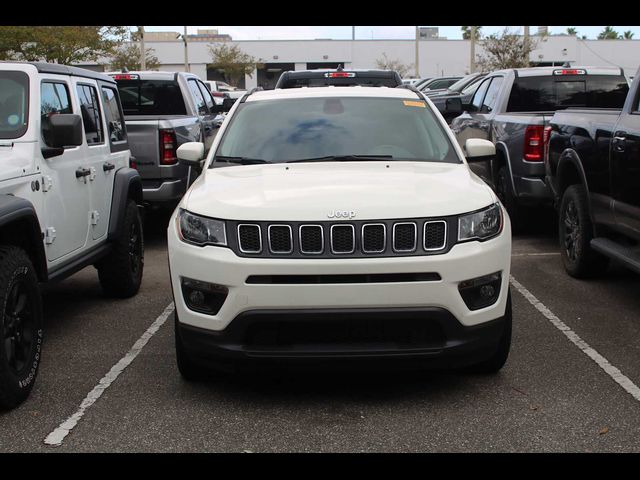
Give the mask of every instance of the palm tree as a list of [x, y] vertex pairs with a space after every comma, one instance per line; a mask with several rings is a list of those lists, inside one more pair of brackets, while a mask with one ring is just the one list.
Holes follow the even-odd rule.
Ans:
[[632, 31], [625, 31], [623, 35], [623, 39], [628, 40], [633, 38], [634, 34]]
[[[461, 26], [461, 30], [463, 33], [463, 39], [467, 40], [471, 38], [471, 26]], [[481, 26], [476, 26], [475, 35], [475, 40], [479, 40], [481, 36]]]
[[568, 35], [575, 36], [578, 34], [577, 29], [573, 27], [568, 27], [566, 31]]
[[604, 30], [598, 35], [598, 39], [618, 39], [619, 35], [617, 31], [613, 30], [613, 27], [609, 26], [606, 26]]

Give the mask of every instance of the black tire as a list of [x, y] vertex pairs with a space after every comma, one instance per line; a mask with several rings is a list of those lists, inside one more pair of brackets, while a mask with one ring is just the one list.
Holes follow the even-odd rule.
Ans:
[[43, 319], [41, 295], [35, 270], [26, 252], [16, 246], [1, 246], [0, 252], [0, 409], [8, 409], [16, 407], [27, 398], [35, 382], [41, 358], [43, 335]]
[[503, 333], [499, 341], [497, 349], [492, 356], [485, 360], [469, 367], [464, 370], [470, 373], [491, 374], [496, 373], [505, 365], [510, 351], [512, 332], [512, 312], [511, 295], [509, 289], [507, 299], [507, 303], [504, 318], [504, 328]]
[[559, 212], [559, 237], [561, 256], [565, 269], [570, 276], [577, 278], [588, 278], [604, 273], [608, 267], [609, 259], [595, 251], [589, 246], [593, 237], [594, 229], [589, 213], [589, 207], [586, 189], [583, 185], [571, 185], [564, 191]]
[[509, 172], [507, 166], [505, 164], [499, 168], [496, 178], [496, 194], [504, 206], [510, 218], [512, 233], [520, 233], [522, 229], [522, 211], [518, 204], [517, 198], [514, 193]]
[[190, 382], [203, 380], [206, 377], [211, 373], [206, 369], [195, 363], [188, 355], [183, 345], [178, 326], [178, 318], [177, 313], [174, 313], [175, 348], [176, 352], [177, 367], [182, 377], [186, 380]]
[[110, 254], [97, 264], [99, 280], [103, 290], [107, 295], [122, 298], [127, 298], [136, 294], [140, 287], [142, 279], [144, 263], [144, 245], [142, 221], [137, 204], [132, 200], [128, 200], [122, 228], [117, 237], [113, 242], [113, 249]]

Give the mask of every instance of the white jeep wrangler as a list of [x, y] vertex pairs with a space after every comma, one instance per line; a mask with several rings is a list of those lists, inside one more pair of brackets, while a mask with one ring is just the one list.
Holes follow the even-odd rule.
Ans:
[[[361, 367], [363, 361], [394, 367], [407, 360], [414, 366], [497, 372], [507, 360], [511, 336], [511, 309], [509, 286], [511, 231], [508, 216], [492, 190], [469, 169], [467, 161], [485, 160], [495, 154], [495, 145], [485, 140], [468, 140], [464, 154], [439, 112], [421, 93], [405, 88], [355, 86], [260, 91], [246, 95], [233, 106], [204, 163], [203, 173], [186, 193], [168, 226], [169, 263], [176, 310], [176, 348], [179, 371], [187, 379], [198, 378], [206, 367], [233, 369], [268, 364], [310, 367], [313, 359], [342, 368]], [[204, 149], [201, 143], [186, 143], [176, 153], [183, 162], [202, 162]]]
[[137, 293], [141, 282], [143, 267], [143, 247], [142, 226], [138, 205], [142, 200], [141, 180], [136, 170], [129, 168], [130, 153], [116, 84], [110, 77], [82, 69], [55, 64], [2, 62], [0, 70], [0, 408], [13, 408], [27, 397], [35, 381], [42, 352], [43, 316], [39, 284], [60, 280], [89, 265], [96, 265], [103, 291], [113, 296], [128, 297]]

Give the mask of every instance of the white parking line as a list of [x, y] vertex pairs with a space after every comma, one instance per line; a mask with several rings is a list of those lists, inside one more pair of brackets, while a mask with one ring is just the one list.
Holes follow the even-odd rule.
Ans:
[[60, 446], [65, 438], [78, 423], [89, 407], [95, 403], [105, 391], [115, 380], [132, 362], [151, 338], [165, 322], [174, 310], [174, 304], [172, 301], [165, 309], [162, 313], [149, 327], [135, 343], [128, 353], [113, 366], [81, 403], [77, 411], [69, 417], [47, 436], [43, 443], [53, 446]]
[[631, 380], [605, 358], [583, 340], [530, 292], [512, 276], [510, 276], [510, 283], [538, 310], [575, 345], [590, 358], [616, 382], [635, 399], [640, 401], [640, 388], [634, 384]]

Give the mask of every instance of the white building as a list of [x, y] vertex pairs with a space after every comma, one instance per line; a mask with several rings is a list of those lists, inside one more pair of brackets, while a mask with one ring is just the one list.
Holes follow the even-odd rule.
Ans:
[[[334, 68], [339, 64], [347, 68], [376, 68], [376, 60], [381, 58], [384, 53], [389, 60], [398, 60], [406, 65], [411, 65], [410, 76], [415, 76], [415, 40], [270, 40], [226, 41], [240, 46], [241, 50], [257, 59], [264, 67], [246, 76], [240, 86], [250, 88], [260, 85], [266, 88], [273, 87], [282, 71], [321, 68]], [[573, 65], [596, 66], [621, 66], [628, 76], [633, 76], [640, 65], [640, 40], [583, 40], [575, 36], [555, 35], [543, 38], [531, 36], [538, 41], [537, 48], [530, 55], [530, 61], [541, 66], [560, 65], [568, 61]], [[463, 75], [469, 72], [470, 56], [470, 40], [425, 39], [419, 42], [419, 77]], [[160, 70], [171, 71], [185, 71], [183, 39], [167, 41], [145, 41], [146, 48], [153, 48], [161, 64]], [[220, 79], [220, 74], [208, 66], [212, 61], [208, 42], [190, 42], [188, 46], [189, 70], [204, 79]], [[90, 69], [102, 69], [98, 64], [86, 65]], [[482, 54], [482, 47], [476, 43], [476, 54]]]

